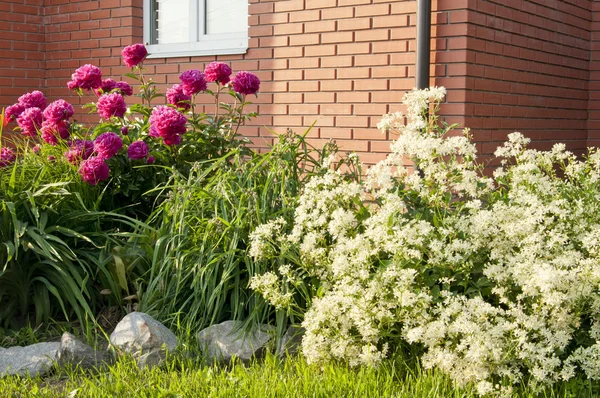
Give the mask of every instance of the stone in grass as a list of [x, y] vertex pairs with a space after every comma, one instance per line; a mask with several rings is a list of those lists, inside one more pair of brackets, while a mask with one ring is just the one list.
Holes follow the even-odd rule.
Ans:
[[265, 353], [267, 343], [271, 340], [274, 328], [266, 325], [261, 325], [256, 329], [245, 334], [243, 328], [243, 322], [239, 321], [226, 321], [219, 324], [213, 325], [199, 332], [198, 337], [200, 344], [204, 349], [208, 359], [211, 363], [218, 362], [229, 363], [234, 356], [245, 363], [249, 362], [252, 357], [261, 358]]
[[115, 347], [122, 352], [132, 355], [136, 360], [140, 367], [153, 366], [161, 364], [164, 360], [166, 356], [166, 351], [172, 351], [176, 349], [177, 345], [177, 338], [169, 329], [149, 315], [141, 312], [132, 312], [123, 318], [117, 325], [110, 337], [111, 345]]
[[80, 341], [73, 335], [71, 333], [65, 332], [62, 336], [59, 349], [56, 355], [56, 360], [59, 365], [63, 366], [69, 364], [85, 369], [97, 368], [101, 366], [109, 360], [109, 356], [108, 353], [98, 352], [88, 345]]
[[23, 347], [17, 346], [2, 350], [0, 356], [0, 377], [11, 375], [19, 375], [23, 376], [29, 374], [30, 376], [43, 375], [50, 369], [60, 347], [60, 342], [47, 342], [45, 343], [39, 343]]
[[300, 348], [305, 329], [298, 325], [290, 325], [278, 343], [277, 352], [281, 359], [287, 355], [292, 356], [297, 354]]

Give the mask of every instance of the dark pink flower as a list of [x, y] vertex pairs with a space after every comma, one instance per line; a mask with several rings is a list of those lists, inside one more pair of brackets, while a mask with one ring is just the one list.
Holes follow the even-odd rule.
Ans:
[[5, 119], [8, 121], [12, 120], [16, 120], [18, 117], [26, 108], [23, 104], [19, 103], [10, 106], [6, 108], [5, 113]]
[[62, 99], [60, 99], [53, 102], [45, 109], [43, 113], [43, 117], [47, 120], [57, 124], [73, 116], [74, 110], [71, 104]]
[[98, 156], [105, 159], [109, 159], [113, 157], [122, 148], [123, 144], [122, 140], [116, 133], [110, 132], [106, 132], [97, 137], [94, 141], [94, 150]]
[[166, 91], [166, 96], [168, 103], [174, 105], [187, 111], [191, 106], [189, 102], [191, 100], [191, 96], [185, 94], [181, 85], [180, 84], [176, 84]]
[[98, 89], [94, 90], [96, 94], [96, 95], [100, 96], [100, 95], [109, 93], [116, 87], [116, 83], [113, 79], [109, 78], [103, 80], [101, 85]]
[[0, 167], [5, 167], [15, 162], [16, 159], [16, 155], [13, 150], [7, 147], [3, 147], [0, 151]]
[[118, 88], [120, 92], [123, 96], [130, 96], [134, 93], [132, 88], [127, 82], [123, 81], [119, 81], [115, 83], [115, 88]]
[[97, 67], [90, 64], [86, 64], [76, 70], [72, 75], [72, 84], [67, 86], [72, 89], [76, 88], [87, 89], [99, 89], [102, 85], [102, 75], [101, 70]]
[[47, 160], [51, 162], [55, 161], [55, 157], [53, 155], [49, 155], [47, 158]]
[[151, 164], [150, 165], [155, 163], [155, 157], [153, 156], [149, 156], [147, 159], [147, 164]]
[[88, 159], [93, 152], [94, 148], [94, 142], [87, 140], [75, 140], [75, 142], [70, 144], [70, 149], [64, 154], [68, 161], [72, 164], [78, 164], [82, 160]]
[[57, 144], [60, 139], [66, 139], [70, 136], [69, 126], [66, 122], [62, 121], [56, 123], [50, 120], [44, 120], [42, 124], [41, 130], [42, 139], [46, 142], [53, 146]]
[[106, 163], [104, 158], [97, 156], [93, 156], [81, 162], [80, 166], [78, 171], [82, 178], [82, 180], [94, 186], [97, 185], [98, 182], [103, 181], [109, 178], [109, 168]]
[[227, 84], [230, 80], [230, 78], [232, 71], [230, 67], [226, 63], [214, 61], [208, 64], [205, 69], [204, 72], [205, 77], [208, 82], [217, 82], [223, 85]]
[[124, 126], [120, 128], [122, 129], [120, 130], [122, 135], [127, 136], [129, 132], [129, 130], [128, 126]]
[[235, 92], [245, 95], [250, 94], [255, 94], [259, 91], [260, 81], [258, 77], [252, 73], [245, 71], [239, 71], [235, 76], [232, 81], [233, 88]]
[[148, 156], [149, 150], [148, 146], [144, 141], [140, 140], [138, 141], [132, 142], [128, 148], [128, 157], [131, 159], [140, 159], [144, 158]]
[[180, 135], [185, 133], [187, 120], [183, 114], [172, 108], [167, 106], [158, 106], [153, 109], [149, 119], [150, 125], [150, 131], [149, 135], [162, 137], [166, 145], [177, 145], [180, 140]]
[[44, 95], [41, 91], [36, 90], [32, 92], [25, 94], [18, 98], [18, 103], [22, 104], [25, 108], [29, 108], [36, 107], [42, 110], [46, 108], [47, 101]]
[[98, 100], [97, 105], [98, 112], [102, 118], [108, 120], [111, 116], [115, 116], [121, 118], [125, 113], [127, 109], [124, 99], [122, 95], [118, 93], [103, 94]]
[[77, 88], [78, 88], [77, 84], [76, 82], [71, 80], [67, 82], [67, 86], [69, 90], [73, 90]]
[[28, 136], [33, 137], [37, 136], [37, 131], [42, 125], [43, 118], [42, 109], [35, 107], [31, 107], [22, 112], [17, 119], [18, 126], [22, 129], [21, 134]]
[[144, 60], [148, 54], [148, 53], [144, 45], [140, 43], [128, 46], [123, 49], [121, 53], [124, 61], [127, 66], [130, 67], [136, 66]]
[[187, 95], [193, 95], [198, 93], [207, 89], [207, 83], [203, 73], [198, 70], [190, 70], [183, 72], [180, 76], [181, 85], [184, 93]]

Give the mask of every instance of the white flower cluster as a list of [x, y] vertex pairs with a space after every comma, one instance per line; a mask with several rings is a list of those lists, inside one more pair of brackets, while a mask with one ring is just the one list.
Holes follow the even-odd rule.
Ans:
[[[397, 130], [401, 133], [387, 159], [370, 169], [364, 184], [346, 181], [339, 173], [332, 171], [307, 183], [296, 210], [292, 232], [273, 239], [273, 225], [256, 231], [250, 250], [258, 256], [291, 244], [301, 256], [291, 266], [319, 280], [320, 286], [304, 317], [303, 353], [311, 363], [341, 358], [352, 364], [376, 365], [399, 340], [423, 345], [427, 350], [421, 359], [425, 367], [443, 369], [459, 384], [475, 383], [480, 394], [510, 394], [497, 381], [548, 383], [569, 379], [580, 372], [593, 379], [600, 379], [600, 211], [600, 154], [593, 149], [585, 161], [579, 160], [560, 143], [548, 152], [527, 149], [529, 140], [520, 133], [510, 134], [506, 143], [495, 153], [502, 165], [491, 178], [485, 177], [476, 161], [476, 151], [466, 129], [462, 135], [449, 135], [451, 128], [437, 124], [434, 108], [446, 92], [441, 87], [406, 94], [407, 125], [398, 125], [405, 116], [392, 113], [377, 127]], [[263, 283], [255, 287], [269, 299], [268, 283], [278, 287], [274, 275], [266, 275]]]

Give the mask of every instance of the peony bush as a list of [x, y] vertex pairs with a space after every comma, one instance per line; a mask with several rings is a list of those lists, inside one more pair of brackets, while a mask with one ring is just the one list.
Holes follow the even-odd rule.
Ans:
[[[166, 105], [155, 103], [162, 96], [151, 79], [145, 79], [143, 63], [148, 52], [142, 44], [135, 44], [122, 49], [123, 62], [133, 70], [125, 75], [139, 83], [141, 103], [128, 99], [134, 94], [130, 83], [103, 77], [101, 69], [91, 64], [84, 65], [74, 71], [67, 86], [81, 96], [92, 94], [96, 100], [83, 106], [100, 117], [99, 124], [87, 126], [74, 120], [74, 107], [63, 98], [48, 104], [44, 94], [37, 90], [19, 97], [18, 102], [6, 109], [3, 124], [16, 123], [16, 130], [27, 140], [39, 143], [35, 152], [43, 153], [58, 161], [68, 161], [79, 174], [81, 180], [93, 186], [109, 186], [111, 195], [106, 195], [105, 210], [112, 210], [120, 204], [136, 204], [137, 210], [128, 209], [143, 215], [150, 215], [154, 200], [152, 195], [142, 195], [170, 179], [170, 166], [187, 174], [193, 162], [217, 158], [247, 142], [237, 134], [239, 127], [257, 113], [244, 113], [244, 108], [248, 105], [247, 96], [259, 92], [260, 81], [253, 73], [242, 71], [233, 76], [231, 68], [223, 62], [211, 62], [204, 71], [189, 70], [180, 74], [180, 82], [166, 91]], [[195, 103], [197, 95], [213, 95], [215, 112], [209, 115], [195, 112]], [[7, 154], [3, 156], [2, 166], [5, 167], [17, 160]], [[222, 102], [224, 95], [228, 96], [234, 101]], [[208, 83], [214, 83], [217, 88], [209, 89]], [[38, 151], [43, 146], [56, 148]], [[23, 145], [20, 151], [24, 152], [29, 145]]]
[[479, 393], [509, 395], [513, 384], [524, 383], [545, 386], [581, 375], [596, 380], [600, 377], [597, 362], [600, 344], [600, 215], [596, 212], [600, 179], [600, 153], [592, 148], [585, 159], [579, 159], [558, 143], [550, 152], [527, 149], [528, 139], [516, 132], [494, 153], [500, 164], [491, 177], [485, 176], [467, 128], [459, 134], [436, 118], [438, 105], [445, 95], [443, 87], [411, 92], [403, 98], [408, 112], [385, 115], [378, 127], [399, 133], [387, 158], [369, 170], [364, 181], [346, 179], [338, 170], [313, 178], [304, 188], [291, 223], [277, 218], [259, 227], [251, 235], [250, 254], [259, 262], [268, 264], [274, 270], [252, 278], [251, 286], [281, 312], [301, 314], [306, 332], [302, 345], [304, 355], [312, 364], [341, 359], [352, 365], [377, 365], [390, 353], [407, 346], [418, 353], [423, 367], [443, 369], [458, 384], [474, 383]]

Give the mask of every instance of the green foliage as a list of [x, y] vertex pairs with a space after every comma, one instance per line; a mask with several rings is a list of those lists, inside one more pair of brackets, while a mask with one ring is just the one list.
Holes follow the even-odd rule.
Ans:
[[[169, 199], [162, 203], [152, 222], [157, 225], [156, 235], [151, 236], [150, 241], [156, 242], [152, 251], [152, 267], [144, 279], [147, 284], [140, 302], [140, 309], [151, 313], [173, 325], [184, 326], [195, 329], [228, 319], [241, 319], [249, 322], [264, 321], [274, 315], [262, 299], [247, 289], [251, 276], [267, 271], [248, 256], [248, 236], [257, 226], [274, 217], [291, 219], [301, 187], [312, 176], [326, 172], [321, 161], [337, 150], [334, 145], [329, 145], [319, 152], [310, 146], [303, 137], [289, 133], [280, 137], [278, 142], [268, 153], [247, 155], [242, 149], [233, 150], [220, 158], [194, 166], [188, 176], [176, 174], [166, 188], [170, 191]], [[284, 326], [284, 319], [280, 317], [280, 327]]]

